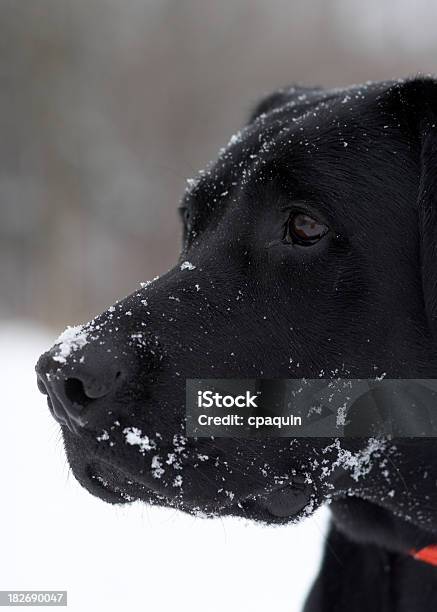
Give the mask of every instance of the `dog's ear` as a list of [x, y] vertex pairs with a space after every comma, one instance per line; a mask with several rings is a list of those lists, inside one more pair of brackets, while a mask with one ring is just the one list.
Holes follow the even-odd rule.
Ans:
[[428, 321], [433, 337], [437, 342], [437, 80], [429, 78], [421, 78], [397, 84], [390, 91], [392, 110], [400, 120], [401, 127], [406, 133], [412, 154], [417, 157], [418, 167], [418, 185], [417, 208], [419, 227], [422, 284], [425, 307]]
[[249, 123], [253, 122], [259, 116], [281, 107], [285, 104], [295, 102], [303, 102], [314, 97], [314, 96], [319, 95], [322, 89], [318, 87], [290, 86], [290, 87], [279, 90], [265, 97], [256, 105], [249, 118]]

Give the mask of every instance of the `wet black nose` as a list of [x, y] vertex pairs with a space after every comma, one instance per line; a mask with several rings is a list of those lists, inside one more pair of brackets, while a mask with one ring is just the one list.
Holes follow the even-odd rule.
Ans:
[[72, 368], [68, 366], [59, 367], [59, 363], [55, 365], [50, 352], [45, 354], [39, 359], [36, 368], [39, 390], [48, 396], [48, 405], [55, 419], [60, 423], [66, 426], [74, 433], [78, 433], [81, 428], [85, 427], [93, 416], [92, 412], [94, 407], [97, 407], [98, 401], [112, 395], [122, 374], [120, 370], [114, 370], [104, 363], [97, 360], [91, 365], [85, 367], [81, 364]]

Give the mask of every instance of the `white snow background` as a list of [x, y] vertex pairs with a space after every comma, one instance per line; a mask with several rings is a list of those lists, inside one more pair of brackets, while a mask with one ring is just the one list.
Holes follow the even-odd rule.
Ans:
[[25, 323], [0, 325], [0, 370], [2, 377], [0, 447], [1, 503], [0, 540], [0, 590], [67, 590], [69, 612], [113, 611], [196, 612], [251, 611], [297, 612], [317, 571], [327, 524], [327, 511], [323, 509], [300, 524], [280, 528], [259, 526], [236, 519], [210, 520], [196, 519], [171, 510], [148, 507], [139, 503], [124, 507], [114, 507], [94, 498], [79, 486], [69, 471], [63, 450], [59, 428], [50, 416], [45, 399], [37, 390], [34, 369], [35, 359], [55, 341], [51, 334]]

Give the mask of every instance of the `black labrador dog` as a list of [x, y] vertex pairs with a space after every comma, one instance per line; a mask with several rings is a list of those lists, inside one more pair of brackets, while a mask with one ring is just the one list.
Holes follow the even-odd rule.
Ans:
[[277, 437], [269, 439], [187, 438], [184, 432], [186, 378], [310, 378], [340, 376], [351, 378], [433, 378], [437, 372], [437, 80], [420, 78], [330, 90], [291, 87], [275, 93], [260, 103], [247, 125], [223, 148], [217, 162], [190, 183], [181, 208], [184, 232], [181, 260], [167, 273], [142, 287], [85, 325], [68, 329], [37, 364], [39, 388], [48, 395], [49, 408], [61, 425], [67, 456], [75, 477], [91, 493], [114, 504], [138, 499], [203, 516], [235, 515], [268, 523], [286, 523], [310, 514], [326, 500], [332, 505], [332, 525], [320, 574], [306, 604], [306, 611], [394, 610], [411, 612], [437, 609], [437, 445], [433, 439], [338, 439]]

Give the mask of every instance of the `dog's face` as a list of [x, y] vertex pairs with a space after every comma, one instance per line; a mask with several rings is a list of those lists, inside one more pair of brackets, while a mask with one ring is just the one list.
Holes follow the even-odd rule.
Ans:
[[[232, 139], [214, 166], [202, 173], [186, 193], [181, 208], [184, 231], [183, 249], [179, 263], [168, 273], [137, 290], [86, 325], [66, 333], [37, 364], [40, 388], [49, 395], [49, 407], [61, 424], [69, 462], [78, 481], [94, 494], [112, 503], [138, 499], [207, 514], [233, 514], [271, 522], [284, 522], [310, 512], [328, 497], [357, 496], [404, 515], [419, 504], [426, 478], [435, 483], [437, 471], [432, 462], [432, 441], [405, 444], [371, 440], [279, 439], [186, 439], [185, 434], [185, 380], [189, 378], [288, 378], [344, 376], [348, 378], [396, 377], [433, 377], [437, 367], [433, 334], [435, 272], [425, 269], [436, 248], [431, 228], [435, 213], [428, 210], [430, 173], [423, 164], [436, 159], [436, 145], [428, 144], [434, 130], [429, 98], [437, 95], [433, 80], [368, 86], [339, 91], [289, 89], [264, 101], [246, 128]], [[427, 528], [434, 519], [430, 501], [423, 505], [421, 524]], [[407, 489], [401, 500], [394, 492], [401, 481]]]

